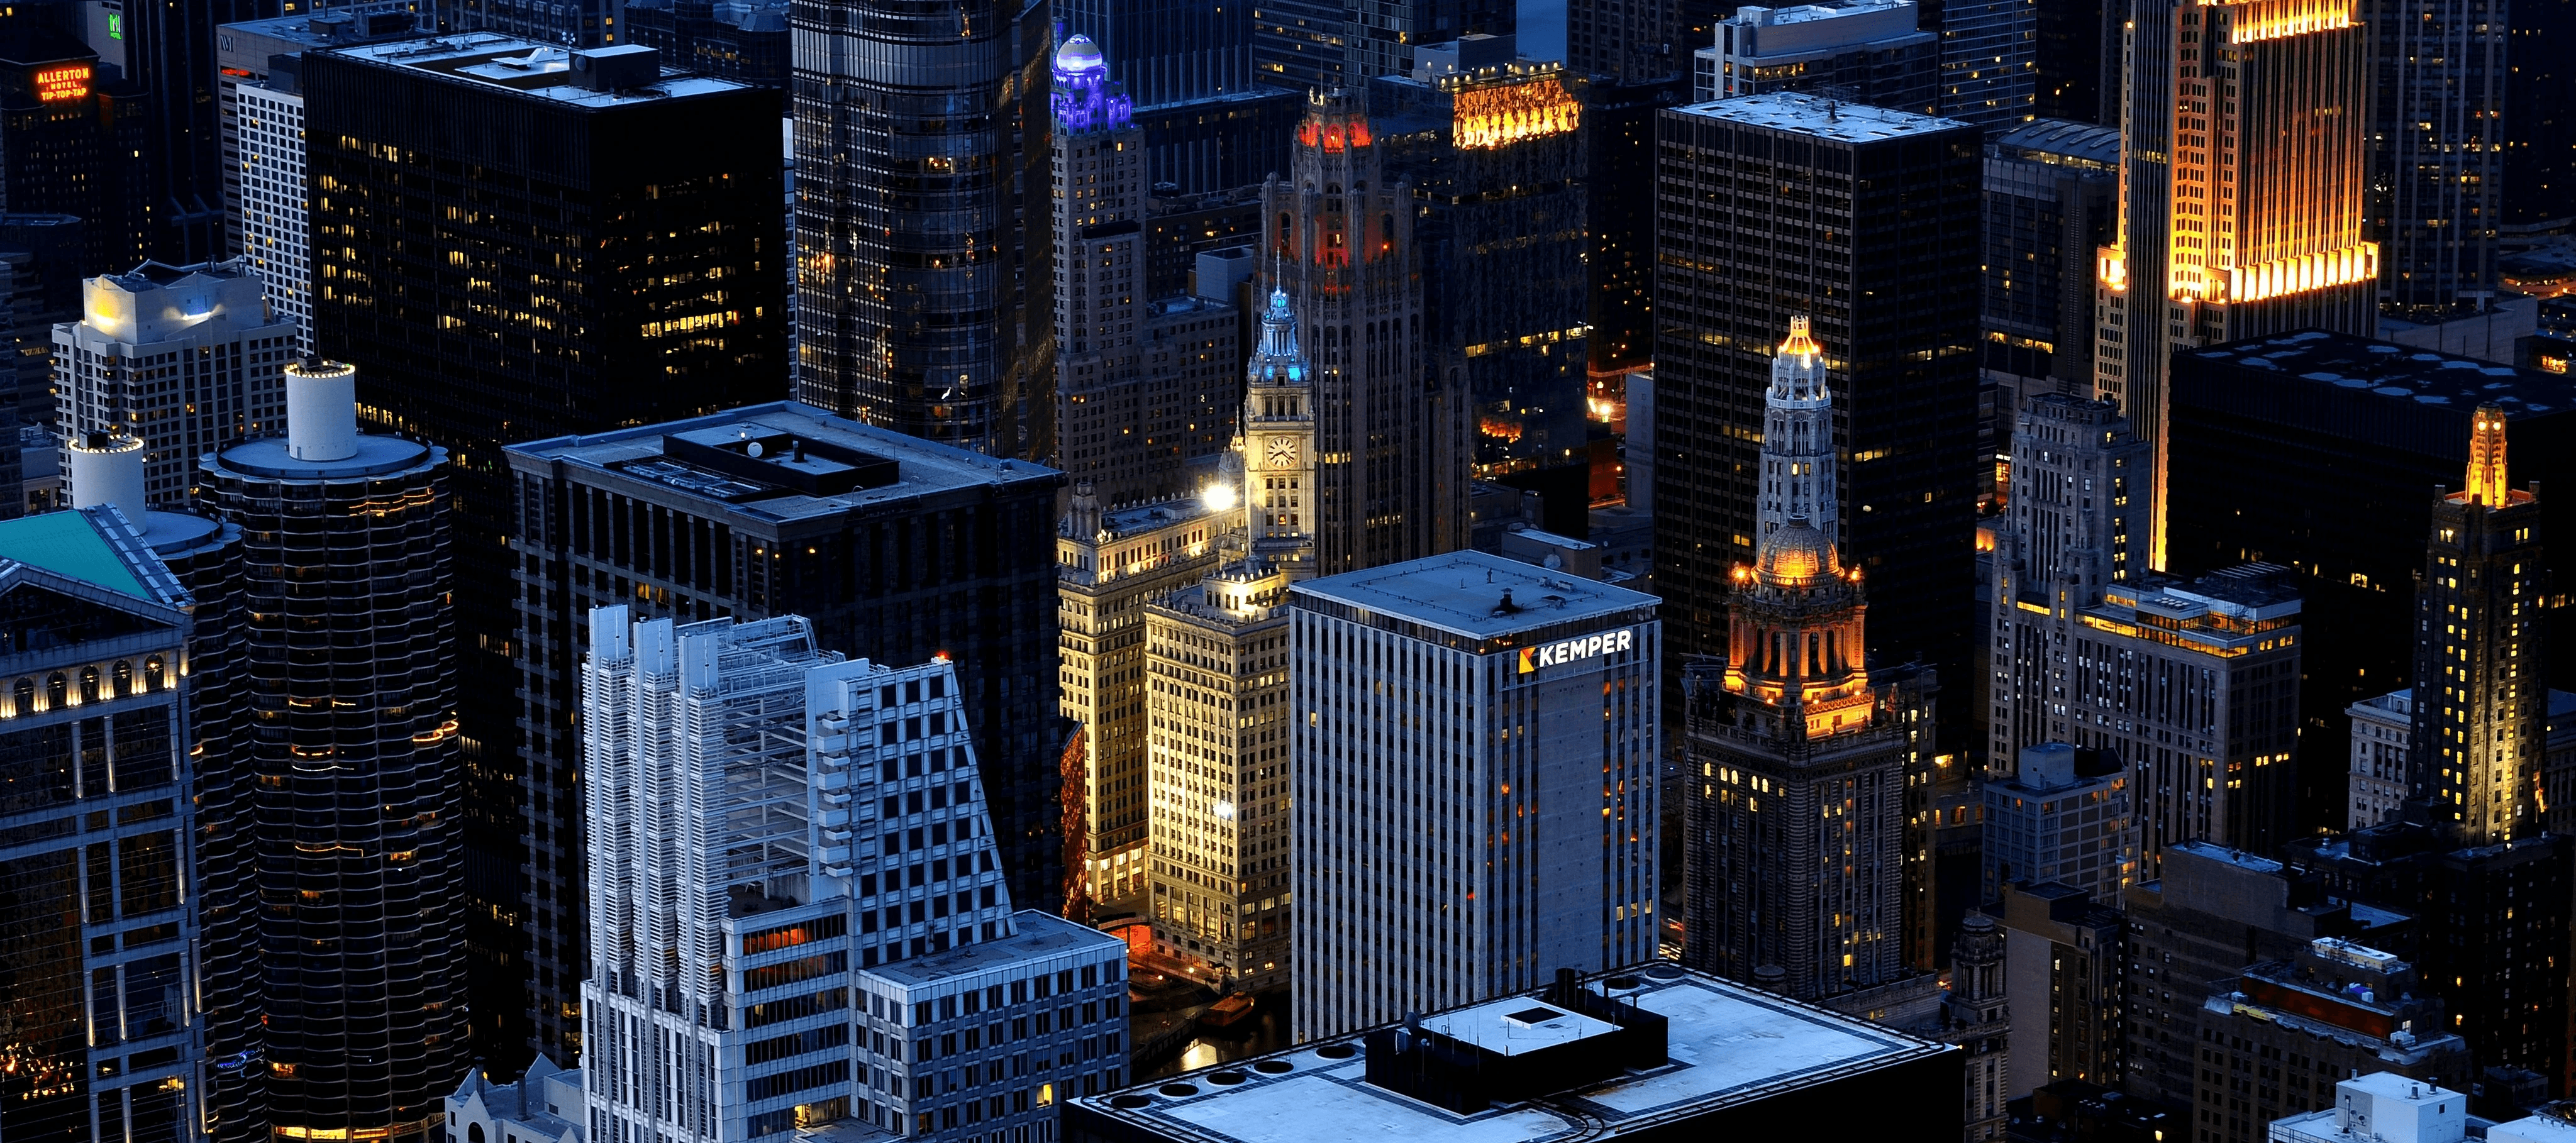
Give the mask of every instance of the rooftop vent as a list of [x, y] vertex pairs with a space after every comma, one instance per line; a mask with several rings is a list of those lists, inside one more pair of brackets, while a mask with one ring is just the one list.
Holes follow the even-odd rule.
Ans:
[[570, 63], [574, 83], [583, 88], [602, 91], [617, 91], [638, 88], [658, 82], [660, 78], [659, 51], [653, 48], [631, 44], [572, 52]]

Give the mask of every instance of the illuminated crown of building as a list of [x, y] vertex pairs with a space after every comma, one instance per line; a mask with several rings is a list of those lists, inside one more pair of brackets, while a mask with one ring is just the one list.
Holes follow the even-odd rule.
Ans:
[[1065, 40], [1053, 57], [1054, 90], [1050, 101], [1054, 118], [1061, 128], [1069, 132], [1112, 131], [1128, 128], [1132, 120], [1133, 103], [1121, 85], [1110, 80], [1104, 54], [1088, 36], [1077, 34]]
[[1299, 347], [1297, 321], [1285, 289], [1273, 288], [1268, 308], [1263, 314], [1260, 339], [1247, 371], [1247, 380], [1253, 384], [1304, 383], [1310, 379], [1306, 361]]
[[2533, 500], [2533, 493], [2509, 489], [2507, 482], [2506, 418], [2502, 409], [2493, 403], [2478, 406], [2474, 416], [2465, 488], [2449, 497], [2454, 503], [2482, 504], [2490, 508], [2500, 508]]
[[1807, 318], [1798, 317], [1775, 358], [1760, 459], [1760, 508], [1755, 561], [1735, 571], [1737, 594], [1731, 609], [1726, 689], [1786, 710], [1777, 725], [1791, 737], [1815, 737], [1868, 726], [1874, 700], [1865, 671], [1864, 605], [1857, 570], [1844, 568], [1838, 555], [1832, 404], [1819, 345], [1811, 337]]

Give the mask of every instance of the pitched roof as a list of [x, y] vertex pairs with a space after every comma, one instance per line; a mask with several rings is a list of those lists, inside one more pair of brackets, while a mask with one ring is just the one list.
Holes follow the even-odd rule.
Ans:
[[107, 540], [90, 512], [60, 511], [0, 522], [0, 558], [17, 561], [151, 602], [165, 602], [140, 579], [126, 556]]

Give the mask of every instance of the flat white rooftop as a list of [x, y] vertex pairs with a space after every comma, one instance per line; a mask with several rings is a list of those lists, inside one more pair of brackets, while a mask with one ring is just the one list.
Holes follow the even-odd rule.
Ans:
[[1313, 580], [1293, 588], [1293, 595], [1330, 601], [1474, 639], [1487, 639], [1584, 620], [1630, 622], [1638, 611], [1659, 605], [1655, 596], [1473, 550], [1469, 550]]
[[[1076, 1100], [1087, 1111], [1134, 1122], [1152, 1136], [1226, 1143], [1547, 1143], [1586, 1136], [1562, 1111], [1572, 1107], [1602, 1122], [1590, 1138], [1609, 1137], [1805, 1086], [1956, 1050], [1704, 975], [1662, 966], [1635, 977], [1638, 989], [1617, 993], [1669, 1021], [1668, 1065], [1567, 1093], [1531, 1092], [1560, 1110], [1513, 1102], [1463, 1117], [1367, 1083], [1358, 1038], [1325, 1042], [1149, 1083], [1126, 1091]], [[1449, 1015], [1499, 1021], [1503, 1012], [1552, 1007], [1529, 996], [1477, 1005], [1423, 1021], [1427, 1030]]]
[[1538, 1001], [1525, 998], [1508, 998], [1446, 1013], [1421, 1021], [1422, 1028], [1500, 1055], [1515, 1055], [1577, 1041], [1615, 1031], [1615, 1025]]
[[1878, 107], [1798, 93], [1769, 93], [1691, 104], [1678, 109], [1674, 113], [1848, 142], [1862, 143], [1969, 128], [1963, 121]]

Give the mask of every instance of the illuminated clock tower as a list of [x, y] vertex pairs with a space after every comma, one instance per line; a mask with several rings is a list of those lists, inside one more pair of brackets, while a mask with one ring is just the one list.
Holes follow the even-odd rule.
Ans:
[[1274, 289], [1262, 321], [1262, 335], [1247, 367], [1246, 398], [1241, 421], [1246, 535], [1252, 554], [1269, 560], [1300, 582], [1315, 575], [1316, 431], [1313, 370], [1298, 344], [1297, 320], [1285, 290]]

